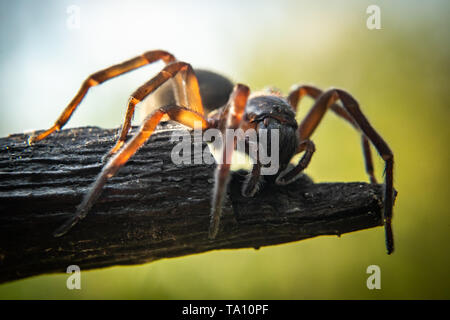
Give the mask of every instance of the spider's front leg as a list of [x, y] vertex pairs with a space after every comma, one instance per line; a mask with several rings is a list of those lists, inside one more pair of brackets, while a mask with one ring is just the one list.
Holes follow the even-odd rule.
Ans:
[[101, 191], [107, 180], [116, 174], [119, 169], [123, 166], [150, 137], [158, 124], [166, 114], [170, 119], [192, 128], [199, 123], [201, 123], [201, 129], [205, 130], [210, 127], [210, 122], [202, 115], [192, 110], [175, 105], [171, 105], [159, 109], [147, 117], [135, 135], [125, 144], [123, 148], [119, 151], [111, 158], [100, 173], [81, 203], [78, 207], [75, 215], [54, 232], [55, 237], [61, 236], [68, 232], [76, 223], [84, 218], [94, 203], [100, 195]]
[[250, 92], [250, 89], [246, 86], [238, 83], [234, 88], [227, 105], [224, 110], [223, 110], [219, 120], [219, 128], [222, 133], [222, 149], [220, 158], [215, 173], [215, 182], [213, 194], [209, 232], [209, 238], [214, 240], [219, 230], [219, 226], [222, 210], [223, 199], [227, 191], [232, 156], [235, 146], [235, 138], [234, 134], [229, 134], [241, 126], [242, 119]]
[[[309, 85], [300, 85], [293, 89], [288, 96], [288, 100], [292, 107], [297, 111], [298, 106], [302, 98], [307, 95], [316, 100], [323, 92], [322, 90], [316, 87]], [[369, 177], [371, 183], [377, 183], [374, 173], [374, 169], [370, 146], [368, 139], [364, 134], [361, 134], [361, 140], [366, 171]], [[336, 103], [332, 103], [329, 107], [334, 113], [352, 125], [357, 131], [361, 131], [358, 125], [354, 120], [350, 114], [340, 105]], [[307, 131], [309, 136], [313, 133]], [[305, 133], [304, 128], [301, 133]]]

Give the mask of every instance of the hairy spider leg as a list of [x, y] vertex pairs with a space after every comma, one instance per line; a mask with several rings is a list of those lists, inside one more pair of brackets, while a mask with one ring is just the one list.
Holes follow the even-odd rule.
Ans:
[[67, 221], [53, 233], [55, 237], [61, 236], [68, 232], [76, 223], [84, 218], [100, 195], [104, 185], [108, 179], [114, 176], [117, 172], [136, 152], [150, 137], [158, 124], [166, 114], [170, 119], [192, 128], [199, 123], [201, 123], [201, 129], [206, 130], [210, 125], [207, 119], [202, 115], [190, 109], [174, 105], [170, 105], [158, 109], [147, 117], [139, 129], [134, 135], [107, 163], [102, 170], [79, 206], [74, 216]]
[[393, 154], [388, 145], [372, 126], [362, 112], [357, 102], [348, 92], [338, 89], [330, 89], [319, 96], [310, 111], [301, 123], [299, 127], [299, 131], [301, 140], [308, 139], [312, 134], [319, 124], [325, 113], [336, 101], [341, 100], [346, 112], [351, 116], [363, 133], [375, 147], [378, 152], [385, 162], [385, 179], [384, 210], [383, 219], [385, 228], [385, 232], [387, 253], [390, 254], [394, 251], [394, 243], [392, 227], [393, 201], [394, 197], [393, 180], [393, 173], [394, 159]]
[[[316, 87], [309, 85], [300, 85], [293, 89], [288, 96], [288, 100], [291, 105], [296, 112], [299, 104], [302, 98], [307, 95], [316, 100], [323, 92], [322, 90]], [[374, 169], [371, 151], [369, 142], [366, 136], [362, 132], [361, 134], [361, 140], [366, 172], [368, 175], [371, 183], [377, 183], [374, 173]], [[348, 122], [360, 133], [361, 131], [358, 125], [342, 106], [334, 102], [329, 108], [333, 111], [339, 116], [344, 119]]]
[[161, 60], [168, 64], [176, 61], [175, 57], [171, 54], [162, 50], [155, 50], [153, 51], [149, 51], [139, 56], [97, 72], [89, 76], [82, 84], [78, 92], [68, 105], [64, 110], [53, 126], [38, 135], [33, 134], [28, 140], [29, 144], [39, 141], [43, 139], [55, 131], [60, 130], [65, 125], [85, 96], [90, 88], [108, 80], [151, 63]]
[[214, 239], [218, 233], [222, 209], [223, 200], [226, 193], [229, 180], [230, 167], [232, 156], [235, 146], [235, 142], [234, 135], [227, 134], [227, 129], [237, 129], [241, 126], [243, 113], [244, 114], [250, 90], [248, 87], [242, 84], [237, 84], [234, 88], [227, 105], [222, 112], [220, 117], [218, 126], [222, 133], [222, 145], [221, 158], [215, 170], [215, 182], [213, 194], [209, 232], [209, 238]]
[[155, 77], [154, 77], [136, 90], [129, 99], [125, 118], [119, 138], [114, 146], [104, 158], [108, 158], [117, 152], [122, 147], [126, 140], [129, 131], [131, 127], [131, 122], [135, 109], [136, 105], [170, 79], [176, 78], [180, 73], [185, 81], [183, 87], [185, 89], [186, 98], [180, 99], [185, 101], [185, 105], [183, 107], [191, 109], [199, 114], [203, 115], [204, 113], [198, 81], [191, 65], [185, 62], [174, 62], [164, 67]]

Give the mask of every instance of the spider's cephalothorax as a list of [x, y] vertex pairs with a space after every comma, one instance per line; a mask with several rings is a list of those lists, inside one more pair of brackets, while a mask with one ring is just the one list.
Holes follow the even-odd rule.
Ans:
[[[55, 236], [63, 235], [80, 220], [84, 218], [98, 197], [108, 178], [112, 177], [149, 138], [160, 121], [167, 118], [192, 128], [200, 124], [203, 131], [211, 128], [218, 129], [223, 133], [228, 129], [277, 131], [278, 135], [279, 165], [273, 175], [263, 177], [280, 185], [287, 184], [295, 180], [308, 165], [315, 150], [315, 146], [310, 139], [327, 110], [331, 110], [354, 127], [361, 135], [366, 170], [372, 184], [376, 183], [369, 141], [372, 143], [385, 162], [385, 172], [384, 219], [387, 253], [392, 253], [394, 248], [392, 227], [391, 226], [393, 202], [393, 154], [388, 145], [371, 125], [360, 109], [356, 100], [346, 91], [338, 89], [330, 89], [324, 92], [315, 87], [307, 85], [296, 86], [285, 98], [276, 89], [250, 95], [250, 90], [247, 86], [240, 84], [233, 86], [229, 80], [217, 74], [202, 70], [194, 71], [190, 64], [176, 60], [172, 54], [161, 50], [155, 50], [92, 74], [83, 83], [79, 91], [51, 128], [29, 138], [30, 144], [43, 139], [53, 132], [63, 127], [86, 94], [89, 88], [122, 74], [156, 61], [162, 61], [167, 64], [162, 71], [138, 88], [130, 97], [124, 122], [119, 139], [107, 155], [107, 163], [78, 208], [76, 214], [55, 232]], [[209, 237], [214, 239], [218, 233], [223, 199], [227, 187], [232, 153], [236, 145], [236, 139], [223, 139], [221, 155], [222, 161], [217, 165], [212, 203]], [[136, 105], [148, 96], [153, 97], [158, 107], [146, 117], [140, 128], [129, 141], [126, 141]], [[242, 193], [246, 196], [253, 196], [258, 189], [265, 165], [257, 158], [243, 186]], [[304, 119], [298, 124], [295, 118], [298, 104], [306, 94], [316, 100], [314, 105]], [[301, 159], [292, 168], [288, 166], [294, 155], [303, 153]], [[258, 148], [266, 148], [269, 153], [274, 150], [274, 146], [270, 142], [264, 146], [258, 144]], [[172, 81], [172, 86], [164, 85]]]

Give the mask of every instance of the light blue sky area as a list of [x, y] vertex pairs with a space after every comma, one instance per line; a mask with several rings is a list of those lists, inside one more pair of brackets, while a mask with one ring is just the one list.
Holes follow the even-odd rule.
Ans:
[[[134, 56], [148, 50], [159, 48], [168, 50], [197, 67], [202, 67], [222, 72], [237, 82], [247, 79], [241, 65], [253, 59], [246, 53], [263, 41], [269, 45], [273, 42], [273, 50], [279, 51], [280, 63], [289, 46], [300, 46], [312, 56], [321, 55], [329, 51], [329, 45], [339, 40], [341, 26], [348, 24], [365, 26], [367, 6], [374, 3], [381, 7], [384, 21], [394, 28], [413, 28], [419, 20], [432, 20], [439, 27], [439, 17], [445, 16], [445, 11], [437, 9], [444, 1], [427, 2], [427, 6], [419, 6], [420, 1], [397, 1], [393, 4], [387, 1], [348, 1], [344, 6], [338, 1], [184, 1], [29, 1], [1, 2], [0, 55], [1, 84], [0, 89], [0, 135], [47, 127], [52, 123], [73, 96], [83, 80], [91, 73]], [[92, 91], [67, 126], [94, 125], [118, 127], [122, 120], [124, 106], [130, 93], [158, 70], [160, 66], [148, 67], [109, 83]], [[67, 11], [72, 4], [80, 8], [80, 29], [70, 29], [67, 25], [70, 15]], [[264, 57], [266, 49], [250, 51]]]

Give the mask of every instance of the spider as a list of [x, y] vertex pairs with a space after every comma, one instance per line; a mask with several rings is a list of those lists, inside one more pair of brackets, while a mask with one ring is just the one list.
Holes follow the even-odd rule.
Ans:
[[[354, 127], [361, 135], [365, 168], [371, 183], [376, 183], [369, 141], [373, 144], [385, 163], [385, 178], [383, 218], [387, 253], [391, 254], [394, 249], [393, 233], [391, 224], [393, 209], [393, 154], [388, 145], [372, 126], [361, 111], [358, 102], [346, 91], [334, 88], [324, 91], [310, 85], [295, 86], [285, 98], [276, 90], [250, 94], [250, 88], [242, 84], [232, 85], [228, 79], [215, 73], [198, 71], [199, 77], [189, 63], [178, 61], [171, 53], [161, 50], [154, 50], [90, 75], [82, 84], [77, 94], [64, 110], [53, 126], [37, 135], [33, 134], [29, 139], [30, 144], [42, 140], [53, 132], [61, 129], [67, 122], [90, 88], [118, 76], [148, 64], [161, 60], [166, 64], [158, 74], [139, 87], [129, 98], [125, 119], [118, 140], [106, 156], [107, 162], [81, 203], [77, 208], [75, 215], [56, 230], [54, 236], [61, 236], [68, 232], [76, 223], [84, 218], [99, 196], [106, 181], [116, 173], [151, 136], [160, 121], [170, 119], [193, 129], [198, 122], [204, 131], [213, 127], [223, 132], [227, 129], [279, 130], [279, 166], [276, 174], [269, 179], [276, 184], [284, 185], [296, 180], [308, 165], [315, 150], [314, 144], [310, 139], [327, 110], [331, 110]], [[223, 139], [221, 154], [223, 161], [217, 164], [214, 176], [215, 180], [212, 201], [209, 231], [209, 238], [214, 239], [218, 232], [223, 200], [227, 189], [231, 158], [237, 140]], [[148, 96], [154, 94], [157, 89], [172, 81], [175, 99], [164, 98], [160, 99], [161, 106], [147, 116], [138, 130], [130, 140], [126, 142], [136, 105]], [[256, 159], [242, 188], [242, 195], [253, 196], [257, 191], [262, 178], [261, 174], [262, 164]], [[312, 108], [299, 125], [295, 118], [298, 104], [306, 94], [316, 100]], [[288, 166], [293, 156], [300, 153], [304, 154], [295, 166]], [[215, 97], [226, 97], [222, 104]]]

